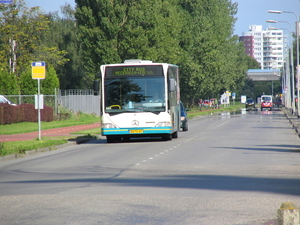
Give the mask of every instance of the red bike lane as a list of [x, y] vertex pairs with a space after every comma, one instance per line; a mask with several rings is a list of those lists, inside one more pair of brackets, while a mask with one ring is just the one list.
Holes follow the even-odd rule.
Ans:
[[[66, 127], [49, 129], [45, 130], [41, 130], [41, 137], [45, 137], [64, 136], [70, 136], [71, 133], [81, 131], [97, 128], [100, 130], [100, 123], [95, 123], [93, 124], [79, 125]], [[36, 138], [38, 138], [38, 130], [34, 132], [17, 134], [7, 135], [0, 135], [0, 142], [6, 142], [21, 141], [32, 140]]]

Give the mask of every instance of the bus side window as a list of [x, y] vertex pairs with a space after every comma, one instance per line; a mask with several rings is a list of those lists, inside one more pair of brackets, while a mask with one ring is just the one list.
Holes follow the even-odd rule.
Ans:
[[176, 91], [176, 83], [175, 79], [171, 78], [169, 80], [169, 91], [172, 92]]

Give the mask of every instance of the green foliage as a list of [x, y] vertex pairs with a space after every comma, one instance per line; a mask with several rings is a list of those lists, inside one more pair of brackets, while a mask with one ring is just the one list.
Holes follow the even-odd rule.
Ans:
[[[57, 76], [56, 72], [52, 66], [51, 65], [46, 67], [46, 77], [40, 81], [41, 94], [48, 95], [53, 95], [55, 91], [55, 88], [59, 88], [59, 80]], [[22, 95], [34, 95], [38, 93], [38, 82], [36, 79], [32, 79], [32, 74], [30, 69], [23, 71], [20, 77], [20, 90]]]
[[234, 16], [238, 7], [230, 1], [220, 1], [216, 0], [208, 1], [199, 1], [181, 0], [181, 7], [188, 13], [185, 29], [191, 38], [184, 38], [183, 47], [189, 54], [186, 61], [180, 64], [181, 72], [181, 93], [183, 98], [194, 103], [200, 98], [204, 98], [217, 97], [226, 90], [236, 91], [245, 78], [247, 69], [244, 60], [244, 51], [236, 36], [232, 36], [232, 31], [235, 20]]
[[[37, 82], [31, 78], [30, 63], [34, 61], [45, 61], [47, 65], [46, 79], [41, 81], [43, 94], [53, 94], [54, 88], [59, 87], [64, 89], [91, 88], [92, 82], [99, 71], [100, 65], [105, 64], [122, 62], [126, 59], [138, 58], [161, 62], [165, 62], [179, 65], [180, 71], [181, 98], [186, 102], [195, 103], [201, 98], [219, 97], [225, 90], [242, 94], [246, 77], [246, 71], [250, 68], [257, 66], [257, 62], [245, 54], [244, 47], [239, 41], [237, 36], [233, 36], [233, 28], [236, 20], [237, 4], [229, 0], [151, 0], [133, 0], [129, 1], [119, 0], [112, 1], [106, 0], [75, 0], [77, 5], [75, 10], [68, 4], [62, 7], [63, 18], [59, 17], [58, 13], [43, 14], [38, 7], [27, 9], [23, 0], [18, 0], [13, 4], [0, 4], [0, 12], [2, 16], [0, 20], [0, 66], [5, 73], [0, 72], [0, 81], [11, 80], [11, 84], [6, 83], [5, 87], [0, 88], [8, 94], [12, 94], [20, 90], [21, 94], [35, 94], [37, 89]], [[14, 67], [7, 62], [16, 57]], [[16, 44], [12, 52], [13, 40]], [[10, 73], [16, 75], [10, 77]]]
[[279, 81], [261, 81], [259, 82], [254, 82], [254, 95], [255, 97], [259, 97], [264, 94], [269, 95], [274, 95], [279, 94], [282, 92], [281, 87], [281, 82]]
[[23, 71], [20, 76], [20, 94], [23, 95], [34, 95], [38, 93], [38, 87], [37, 80], [32, 79], [32, 74], [30, 69]]
[[[17, 0], [12, 4], [0, 4], [0, 67], [2, 70], [0, 74], [0, 79], [2, 80], [7, 78], [13, 83], [9, 84], [6, 82], [4, 87], [0, 87], [8, 94], [25, 93], [27, 94], [34, 93], [34, 81], [29, 80], [29, 73], [31, 73], [31, 62], [38, 61], [45, 61], [47, 65], [62, 65], [68, 60], [64, 58], [65, 51], [60, 51], [54, 46], [47, 45], [43, 38], [44, 37], [49, 35], [49, 22], [46, 16], [40, 12], [39, 7], [35, 7], [28, 9], [25, 4], [24, 0]], [[48, 81], [49, 88], [58, 87], [56, 79], [51, 80], [55, 82], [52, 84]], [[6, 76], [8, 71], [10, 73], [10, 77]]]
[[9, 71], [4, 70], [0, 70], [0, 93], [6, 95], [10, 95], [14, 94], [15, 95], [19, 94], [18, 92], [19, 88], [18, 85], [18, 81], [17, 77], [13, 74], [8, 72]]
[[[247, 77], [245, 80], [244, 85], [241, 85], [241, 89], [236, 93], [239, 95], [245, 95], [248, 97], [254, 98], [255, 99], [260, 96], [263, 90], [269, 90], [269, 87], [264, 84], [266, 83], [256, 82], [255, 82]], [[260, 64], [253, 58], [247, 55], [244, 55], [245, 59], [244, 62], [246, 62], [247, 66], [247, 70], [250, 69], [258, 69], [260, 68]], [[262, 83], [262, 90], [260, 86], [261, 86]]]
[[65, 51], [65, 58], [68, 59], [64, 64], [55, 64], [54, 66], [60, 81], [60, 89], [79, 89], [90, 88], [91, 86], [89, 79], [85, 75], [85, 71], [83, 66], [85, 63], [82, 57], [82, 52], [78, 38], [78, 30], [77, 23], [74, 17], [75, 11], [69, 4], [67, 4], [61, 8], [63, 13], [63, 18], [59, 17], [58, 12], [48, 14], [49, 22], [49, 27], [50, 31], [49, 35], [43, 37], [43, 41], [49, 45], [47, 46], [54, 46], [61, 51]]
[[46, 74], [46, 78], [43, 80], [41, 80], [41, 93], [45, 95], [54, 95], [55, 93], [55, 89], [59, 88], [59, 80], [56, 73], [55, 69], [51, 66], [48, 66], [47, 69]]
[[255, 59], [250, 56], [246, 55], [246, 57], [248, 69], [258, 69], [262, 68], [260, 67], [260, 63], [255, 60]]
[[56, 140], [45, 140], [39, 141], [37, 140], [25, 141], [5, 142], [0, 145], [0, 156], [3, 156], [13, 154], [25, 154], [25, 152], [31, 150], [35, 150], [43, 148], [50, 147], [67, 143], [68, 139], [68, 137], [63, 138], [61, 137], [57, 137]]

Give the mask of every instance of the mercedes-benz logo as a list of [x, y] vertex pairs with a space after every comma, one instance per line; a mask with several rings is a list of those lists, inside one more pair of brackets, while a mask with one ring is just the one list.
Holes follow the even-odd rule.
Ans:
[[137, 120], [133, 120], [131, 124], [133, 126], [139, 126], [139, 122]]

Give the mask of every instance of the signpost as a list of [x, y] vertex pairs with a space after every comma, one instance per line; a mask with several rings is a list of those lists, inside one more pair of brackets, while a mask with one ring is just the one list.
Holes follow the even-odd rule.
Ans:
[[36, 107], [38, 110], [38, 136], [40, 141], [41, 139], [41, 120], [40, 109], [43, 108], [43, 100], [40, 98], [44, 96], [40, 96], [40, 81], [41, 79], [45, 79], [46, 73], [46, 66], [45, 62], [33, 62], [32, 65], [32, 79], [37, 79], [38, 81], [38, 94], [36, 98], [36, 104], [35, 102]]
[[233, 105], [235, 105], [236, 93], [232, 93]]

